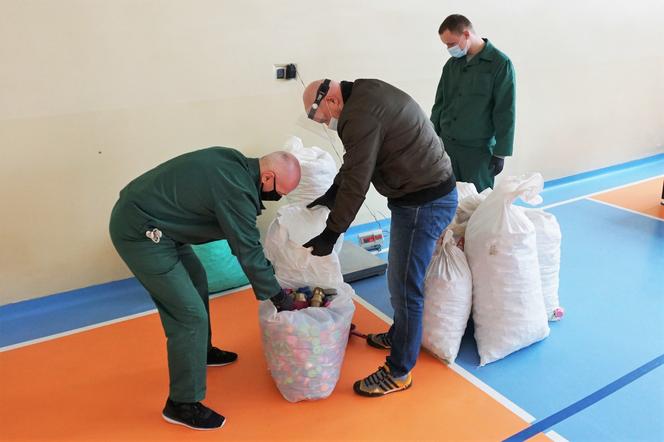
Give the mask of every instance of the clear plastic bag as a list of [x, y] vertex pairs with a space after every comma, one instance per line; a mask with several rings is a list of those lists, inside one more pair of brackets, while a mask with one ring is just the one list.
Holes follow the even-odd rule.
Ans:
[[332, 392], [338, 380], [350, 332], [350, 326], [355, 307], [352, 300], [353, 289], [348, 285], [343, 283], [335, 288], [338, 294], [328, 307], [310, 307], [302, 310], [277, 312], [270, 301], [262, 302], [259, 308], [259, 318], [263, 345], [268, 368], [279, 390], [285, 399], [292, 402], [327, 398]]
[[340, 237], [332, 253], [325, 257], [314, 257], [302, 244], [322, 231], [329, 211], [325, 208], [312, 210], [296, 205], [279, 208], [277, 216], [270, 226], [265, 239], [265, 254], [274, 266], [276, 276], [282, 287], [296, 289], [304, 286], [336, 289], [337, 295], [327, 307], [311, 307], [300, 310], [277, 312], [270, 301], [261, 302], [259, 309], [259, 319], [265, 356], [269, 370], [283, 397], [292, 402], [325, 398], [331, 394], [338, 380], [349, 336], [351, 321], [355, 308], [352, 298], [354, 294], [352, 287], [343, 282], [338, 256], [342, 241]]

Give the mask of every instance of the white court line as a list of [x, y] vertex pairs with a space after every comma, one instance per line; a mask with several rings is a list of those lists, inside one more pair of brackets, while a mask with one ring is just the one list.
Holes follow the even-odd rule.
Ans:
[[[455, 372], [515, 414], [529, 424], [533, 423], [536, 419], [530, 414], [478, 378], [473, 375], [462, 367], [455, 363], [446, 365]], [[388, 324], [392, 324], [394, 320], [356, 294], [353, 297], [355, 301], [359, 303]], [[568, 440], [553, 431], [548, 431], [545, 435], [557, 442], [563, 442]]]
[[637, 211], [624, 207], [607, 202], [596, 199], [591, 199], [591, 201], [598, 203], [628, 212], [646, 217], [662, 222], [664, 222], [664, 219], [648, 214]]
[[[74, 329], [59, 333], [38, 338], [2, 347], [0, 347], [0, 352], [4, 352], [31, 345], [56, 339], [109, 325], [134, 319], [152, 314], [157, 312], [156, 308], [142, 312], [102, 322]], [[244, 290], [251, 287], [249, 284], [241, 287], [210, 295], [210, 299], [212, 299]]]
[[544, 210], [584, 199], [600, 194], [624, 188], [628, 187], [648, 181], [660, 178], [664, 178], [664, 173], [663, 175], [659, 175], [621, 185], [595, 192], [576, 197], [547, 205], [540, 207], [536, 207]]

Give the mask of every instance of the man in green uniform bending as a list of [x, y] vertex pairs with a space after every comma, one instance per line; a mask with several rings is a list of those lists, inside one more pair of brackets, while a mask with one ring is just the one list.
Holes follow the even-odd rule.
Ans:
[[505, 157], [512, 155], [515, 123], [515, 81], [513, 65], [507, 56], [492, 45], [489, 40], [478, 37], [470, 21], [464, 16], [455, 14], [445, 18], [439, 29], [439, 35], [452, 57], [445, 63], [437, 91], [431, 117], [436, 133], [442, 138], [445, 148], [451, 159], [456, 181], [473, 182], [479, 192], [494, 185], [494, 177], [502, 171]]
[[271, 299], [278, 309], [286, 309], [289, 302], [276, 279], [270, 262], [265, 258], [255, 220], [264, 207], [262, 201], [277, 200], [297, 187], [301, 174], [298, 160], [288, 152], [275, 152], [260, 158], [247, 158], [232, 148], [214, 147], [184, 154], [162, 164], [135, 179], [123, 189], [111, 215], [110, 226], [111, 239], [120, 256], [151, 296], [157, 307], [167, 338], [170, 389], [163, 416], [167, 421], [196, 429], [213, 429], [222, 427], [226, 419], [200, 403], [206, 392], [206, 365], [226, 365], [238, 359], [236, 354], [213, 347], [211, 343], [207, 280], [205, 271], [190, 245], [226, 239], [248, 278], [258, 300]]

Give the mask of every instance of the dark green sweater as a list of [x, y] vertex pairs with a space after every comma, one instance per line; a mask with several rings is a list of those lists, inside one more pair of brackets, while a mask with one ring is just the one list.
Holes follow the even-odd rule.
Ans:
[[490, 149], [494, 155], [505, 156], [512, 156], [515, 122], [515, 78], [513, 65], [507, 56], [485, 39], [485, 47], [468, 62], [466, 57], [458, 58], [451, 57], [445, 64], [437, 90], [431, 118], [435, 130], [445, 144], [459, 144], [464, 146]]
[[128, 184], [120, 193], [120, 207], [130, 235], [144, 236], [147, 227], [155, 227], [162, 231], [163, 235], [181, 243], [198, 244], [222, 239], [226, 239], [248, 278], [258, 299], [266, 299], [277, 294], [280, 289], [270, 262], [265, 258], [255, 220], [263, 208], [260, 199], [260, 172], [258, 159], [246, 157], [236, 150], [223, 147], [212, 147], [181, 155], [164, 163], [145, 173]]

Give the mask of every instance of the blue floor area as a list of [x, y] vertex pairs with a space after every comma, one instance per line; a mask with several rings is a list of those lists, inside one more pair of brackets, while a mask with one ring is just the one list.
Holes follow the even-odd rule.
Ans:
[[133, 278], [75, 290], [0, 307], [0, 347], [11, 345], [99, 323], [142, 312], [155, 308], [151, 299], [143, 287]]
[[572, 440], [605, 442], [612, 441], [618, 442], [631, 441], [664, 441], [664, 366], [660, 366], [647, 374], [602, 400], [555, 426], [551, 429], [563, 435], [573, 435]]
[[642, 159], [594, 171], [545, 182], [544, 191], [540, 194], [543, 199], [543, 207], [563, 201], [606, 190], [615, 187], [650, 178], [664, 174], [664, 153]]
[[[537, 418], [544, 418], [587, 396], [652, 359], [664, 354], [664, 294], [661, 278], [664, 265], [664, 222], [606, 206], [589, 200], [582, 200], [550, 209], [560, 222], [563, 235], [560, 296], [567, 313], [561, 322], [551, 324], [551, 334], [548, 339], [479, 369], [479, 360], [471, 330], [465, 337], [457, 360], [458, 364]], [[638, 413], [631, 411], [630, 420], [602, 417], [597, 424], [577, 417], [571, 422], [557, 425], [561, 434], [574, 440], [589, 440], [586, 433], [577, 432], [575, 426], [601, 426], [605, 432], [623, 437], [631, 434], [634, 424], [643, 428], [656, 428], [652, 412]], [[385, 275], [353, 283], [356, 292], [390, 317], [394, 314], [389, 301]], [[664, 386], [658, 376], [646, 376], [644, 388], [662, 392]], [[664, 395], [652, 393], [650, 397], [651, 410], [656, 410]], [[593, 405], [581, 414], [598, 419]]]

